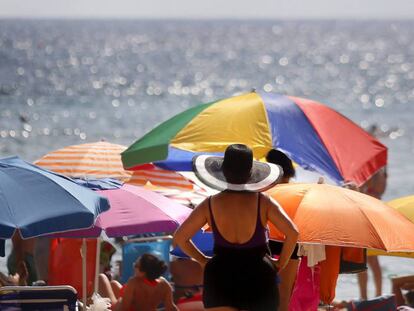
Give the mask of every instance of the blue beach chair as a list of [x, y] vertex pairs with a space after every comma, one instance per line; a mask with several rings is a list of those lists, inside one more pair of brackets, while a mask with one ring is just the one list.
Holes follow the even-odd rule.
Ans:
[[0, 287], [0, 310], [15, 311], [19, 310], [46, 311], [77, 311], [77, 292], [73, 287], [66, 285], [62, 285], [60, 286], [8, 286]]

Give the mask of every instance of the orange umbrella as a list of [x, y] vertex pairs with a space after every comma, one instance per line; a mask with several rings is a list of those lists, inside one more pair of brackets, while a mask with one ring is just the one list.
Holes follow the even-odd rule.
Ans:
[[[406, 217], [412, 222], [414, 222], [414, 197], [413, 195], [407, 196], [392, 200], [387, 202], [387, 204], [402, 214]], [[391, 256], [414, 258], [414, 252], [393, 252], [389, 253], [377, 250], [368, 250], [368, 256], [372, 255]]]
[[114, 178], [124, 182], [136, 185], [145, 185], [148, 181], [155, 185], [188, 191], [193, 189], [193, 184], [181, 175], [173, 171], [162, 170], [151, 165], [152, 169], [148, 169], [132, 172], [124, 170], [121, 160], [120, 153], [127, 148], [121, 145], [101, 141], [99, 142], [68, 146], [58, 150], [52, 151], [36, 161], [35, 164], [47, 169], [70, 177], [83, 178]]
[[[355, 191], [326, 184], [288, 184], [277, 186], [268, 191], [269, 195], [278, 201], [297, 226], [299, 230], [299, 242], [341, 246], [380, 249], [387, 251], [414, 251], [414, 224], [394, 209], [375, 198]], [[272, 239], [283, 240], [283, 235], [274, 227], [270, 224], [270, 235]]]

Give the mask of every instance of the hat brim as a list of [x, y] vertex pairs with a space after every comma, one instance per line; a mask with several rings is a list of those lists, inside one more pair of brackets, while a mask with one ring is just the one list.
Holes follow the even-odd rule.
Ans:
[[264, 191], [276, 185], [280, 180], [283, 174], [282, 168], [277, 165], [269, 163], [265, 163], [257, 161], [253, 161], [253, 164], [250, 177], [244, 184], [237, 184], [227, 182], [222, 170], [223, 157], [204, 155], [198, 155], [193, 158], [193, 169], [198, 179], [208, 186], [221, 191], [225, 190], [257, 192]]

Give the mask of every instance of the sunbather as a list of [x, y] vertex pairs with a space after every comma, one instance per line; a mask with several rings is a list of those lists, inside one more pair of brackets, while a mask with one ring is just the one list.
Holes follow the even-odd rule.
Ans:
[[175, 300], [178, 300], [179, 298], [186, 297], [190, 298], [196, 294], [201, 293], [203, 285], [203, 270], [200, 264], [194, 260], [187, 258], [177, 258], [170, 263], [170, 271], [174, 285], [174, 294]]
[[16, 273], [12, 275], [6, 275], [0, 272], [0, 286], [8, 286], [23, 285], [27, 285], [28, 271], [26, 266], [24, 262], [22, 260], [17, 268]]
[[144, 254], [134, 264], [135, 270], [135, 274], [123, 287], [118, 283], [113, 281], [109, 282], [108, 278], [103, 274], [100, 275], [100, 291], [102, 296], [109, 297], [113, 305], [113, 310], [121, 310], [128, 311], [132, 310], [147, 311], [156, 311], [156, 308], [162, 303], [166, 311], [179, 311], [173, 301], [172, 287], [166, 279], [161, 276], [166, 271], [167, 267], [164, 262], [153, 255], [149, 254]]
[[16, 231], [12, 238], [12, 250], [8, 257], [7, 262], [8, 273], [11, 275], [15, 275], [18, 271], [21, 263], [25, 263], [26, 271], [28, 272], [27, 279], [28, 286], [29, 285], [38, 280], [35, 264], [34, 257], [35, 238], [27, 239], [23, 239], [20, 234], [20, 230], [16, 230]]

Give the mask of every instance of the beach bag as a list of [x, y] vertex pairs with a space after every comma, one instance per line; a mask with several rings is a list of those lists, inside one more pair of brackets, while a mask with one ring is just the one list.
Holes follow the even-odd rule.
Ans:
[[307, 266], [307, 257], [302, 257], [299, 267], [297, 276], [290, 301], [289, 306], [289, 311], [313, 311], [317, 309], [319, 302], [320, 276], [320, 266], [316, 265], [311, 268]]

